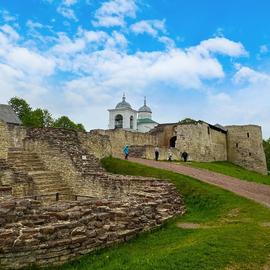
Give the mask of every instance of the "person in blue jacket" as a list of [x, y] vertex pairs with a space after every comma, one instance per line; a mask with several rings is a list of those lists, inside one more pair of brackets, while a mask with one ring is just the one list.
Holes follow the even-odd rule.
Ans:
[[128, 159], [129, 151], [129, 146], [127, 145], [125, 145], [123, 149], [123, 152], [125, 156], [125, 159]]

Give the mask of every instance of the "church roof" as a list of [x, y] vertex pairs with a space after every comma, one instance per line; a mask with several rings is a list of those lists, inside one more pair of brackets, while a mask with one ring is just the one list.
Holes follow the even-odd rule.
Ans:
[[117, 104], [115, 108], [118, 109], [131, 108], [131, 105], [127, 102], [126, 101], [125, 93], [122, 98], [122, 101]]
[[22, 123], [14, 111], [11, 106], [3, 104], [0, 104], [0, 120], [1, 120], [9, 124], [12, 124], [21, 125]]
[[157, 124], [158, 123], [153, 120], [149, 118], [142, 118], [144, 119], [139, 119], [137, 120], [137, 124], [140, 124], [153, 123]]
[[152, 113], [151, 108], [146, 105], [146, 96], [144, 99], [144, 104], [141, 108], [140, 107], [138, 111], [141, 112], [147, 112]]

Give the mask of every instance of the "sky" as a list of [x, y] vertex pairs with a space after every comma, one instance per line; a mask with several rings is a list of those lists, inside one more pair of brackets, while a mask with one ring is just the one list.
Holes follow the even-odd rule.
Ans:
[[73, 0], [0, 0], [0, 103], [7, 103], [10, 98], [16, 96], [26, 99], [33, 108], [46, 108], [56, 117], [67, 115], [74, 121], [83, 123], [87, 129], [108, 128], [108, 109], [113, 109], [125, 93], [127, 101], [136, 109], [143, 105], [144, 96], [147, 96], [147, 104], [153, 110], [153, 119], [159, 123], [176, 122], [187, 117], [203, 120], [213, 124], [229, 125], [234, 124], [256, 124], [262, 126], [264, 139], [270, 137], [270, 0], [224, 0], [220, 1], [206, 0]]

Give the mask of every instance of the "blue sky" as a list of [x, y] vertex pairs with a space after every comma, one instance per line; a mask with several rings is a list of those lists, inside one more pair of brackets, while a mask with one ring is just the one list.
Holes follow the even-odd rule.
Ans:
[[125, 92], [128, 100], [135, 109], [141, 107], [145, 94], [153, 113], [153, 119], [160, 123], [178, 121], [186, 117], [205, 120], [213, 124], [262, 124], [264, 137], [270, 137], [270, 29], [270, 1], [240, 0], [236, 1], [190, 0], [52, 0], [0, 0], [0, 103], [5, 103], [13, 96], [19, 96], [28, 100], [32, 106], [48, 108], [55, 116], [67, 115], [76, 121], [81, 122], [89, 129], [98, 128], [108, 128], [108, 109], [113, 108]]

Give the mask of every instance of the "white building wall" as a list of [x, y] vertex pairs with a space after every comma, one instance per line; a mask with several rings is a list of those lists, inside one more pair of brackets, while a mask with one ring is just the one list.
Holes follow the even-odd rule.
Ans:
[[122, 115], [123, 119], [123, 128], [126, 129], [130, 129], [130, 117], [133, 116], [133, 129], [131, 130], [137, 130], [137, 111], [136, 111], [132, 109], [126, 108], [124, 109], [115, 109], [109, 110], [109, 129], [114, 129], [115, 127], [115, 118], [118, 114]]
[[144, 118], [152, 119], [152, 113], [148, 112], [139, 112], [138, 115], [138, 119], [146, 119]]
[[138, 127], [138, 131], [144, 133], [148, 132], [149, 131], [154, 128], [154, 127], [158, 125], [157, 123], [146, 123], [144, 124], [139, 124]]

